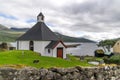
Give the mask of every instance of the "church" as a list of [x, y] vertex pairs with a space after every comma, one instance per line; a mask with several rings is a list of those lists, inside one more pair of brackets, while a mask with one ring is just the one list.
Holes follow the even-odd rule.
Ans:
[[58, 38], [55, 33], [50, 30], [45, 23], [44, 20], [45, 17], [44, 16], [41, 12], [37, 17], [37, 23], [30, 29], [24, 34], [17, 39], [17, 49], [20, 50], [29, 50], [40, 53], [43, 56], [49, 56], [53, 57], [66, 58], [66, 48], [67, 48], [65, 44], [64, 45], [63, 41]]

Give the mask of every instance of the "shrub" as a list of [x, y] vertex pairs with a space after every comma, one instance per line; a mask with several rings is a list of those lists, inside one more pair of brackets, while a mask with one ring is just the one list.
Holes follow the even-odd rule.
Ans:
[[95, 56], [98, 57], [103, 57], [104, 55], [104, 51], [102, 49], [99, 49], [95, 50]]
[[2, 42], [4, 43], [0, 44], [0, 49], [8, 49], [8, 47], [7, 43]]
[[116, 54], [110, 57], [111, 58], [104, 57], [104, 59], [105, 63], [109, 63], [120, 64], [120, 54]]
[[109, 63], [109, 57], [105, 56], [104, 55], [103, 59], [105, 63]]

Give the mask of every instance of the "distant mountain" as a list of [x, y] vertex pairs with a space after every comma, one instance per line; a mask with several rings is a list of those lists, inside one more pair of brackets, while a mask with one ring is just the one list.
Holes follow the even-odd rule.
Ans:
[[13, 27], [9, 29], [11, 29], [11, 30], [15, 31], [19, 31], [22, 32], [20, 31], [25, 32], [27, 31], [31, 28], [17, 28]]
[[11, 31], [4, 30], [6, 31], [0, 30], [0, 42], [14, 42], [17, 38], [23, 34], [24, 33]]
[[[13, 31], [9, 31], [5, 30], [7, 31], [3, 30], [5, 31], [0, 31], [0, 42], [10, 42], [14, 41], [20, 36], [25, 33], [23, 32]], [[93, 43], [95, 42], [88, 39], [82, 38], [78, 38], [66, 36], [59, 33], [56, 33], [55, 31], [55, 33], [59, 38], [60, 39], [64, 41], [65, 42], [76, 42], [89, 43]]]
[[0, 25], [0, 30], [8, 30], [10, 29], [5, 26], [1, 24]]
[[0, 42], [11, 42], [16, 40], [19, 36], [23, 34], [23, 32], [14, 31], [1, 24], [0, 25]]
[[95, 41], [89, 40], [90, 39], [80, 38], [72, 37], [60, 34], [60, 33], [55, 32], [55, 33], [59, 38], [65, 42], [76, 42], [89, 43], [95, 43]]
[[[16, 28], [14, 27], [10, 28], [10, 29], [0, 24], [0, 41], [4, 42], [8, 42], [9, 40], [9, 42], [14, 41], [20, 36], [24, 33], [30, 29], [28, 28]], [[81, 42], [94, 43], [94, 41], [88, 39], [82, 38], [71, 37], [69, 36], [63, 35], [57, 32], [54, 33], [58, 36], [58, 38], [64, 41], [65, 42]]]

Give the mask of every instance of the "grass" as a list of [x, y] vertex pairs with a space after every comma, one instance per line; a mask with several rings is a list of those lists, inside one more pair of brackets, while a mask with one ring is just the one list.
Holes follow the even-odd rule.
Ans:
[[87, 61], [99, 61], [104, 60], [102, 58], [90, 56], [86, 56], [85, 59]]
[[[6, 65], [18, 65], [29, 66], [39, 68], [43, 67], [43, 68], [58, 67], [65, 67], [63, 68], [78, 66], [84, 66], [82, 67], [92, 66], [86, 62], [88, 61], [84, 61], [76, 60], [75, 57], [69, 55], [69, 60], [65, 60], [60, 58], [55, 58], [51, 57], [41, 56], [37, 53], [31, 51], [23, 50], [25, 51], [18, 50], [14, 50], [12, 51], [8, 51], [0, 52], [0, 64], [1, 66]], [[34, 60], [39, 60], [39, 63], [33, 63]]]
[[[91, 61], [95, 61], [99, 62], [103, 60], [104, 59], [100, 57], [88, 56], [82, 56], [83, 60], [83, 61], [87, 61], [87, 62]], [[72, 59], [80, 60], [80, 57], [78, 56], [77, 55], [75, 59], [75, 57]]]

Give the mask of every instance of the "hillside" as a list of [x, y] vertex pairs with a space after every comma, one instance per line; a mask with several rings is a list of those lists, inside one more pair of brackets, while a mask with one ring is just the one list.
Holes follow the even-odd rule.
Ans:
[[15, 41], [17, 37], [19, 37], [22, 33], [15, 31], [13, 31], [5, 26], [4, 26], [0, 24], [0, 42], [10, 42]]
[[[38, 68], [42, 67], [46, 68], [53, 67], [66, 67], [81, 66], [92, 66], [86, 62], [88, 61], [85, 61], [75, 60], [73, 56], [70, 57], [69, 60], [65, 60], [60, 58], [56, 58], [43, 56], [40, 56], [40, 54], [30, 51], [24, 50], [26, 51], [20, 50], [22, 51], [18, 50], [13, 50], [15, 51], [10, 51], [0, 52], [0, 58], [1, 56], [0, 61], [0, 66], [6, 66], [7, 63], [8, 66], [15, 65], [19, 65], [30, 66]], [[37, 63], [33, 63], [34, 60], [39, 60], [39, 62]]]
[[19, 32], [11, 31], [7, 30], [9, 31], [4, 30], [0, 30], [0, 42], [12, 42], [16, 40], [19, 36], [23, 34], [23, 32]]
[[1, 23], [0, 25], [0, 30], [9, 30], [5, 25], [4, 27]]
[[87, 39], [81, 37], [81, 38], [72, 37], [60, 34], [60, 33], [55, 32], [58, 37], [65, 42], [86, 42], [90, 43], [88, 42], [92, 43], [90, 42], [94, 43], [94, 41]]

